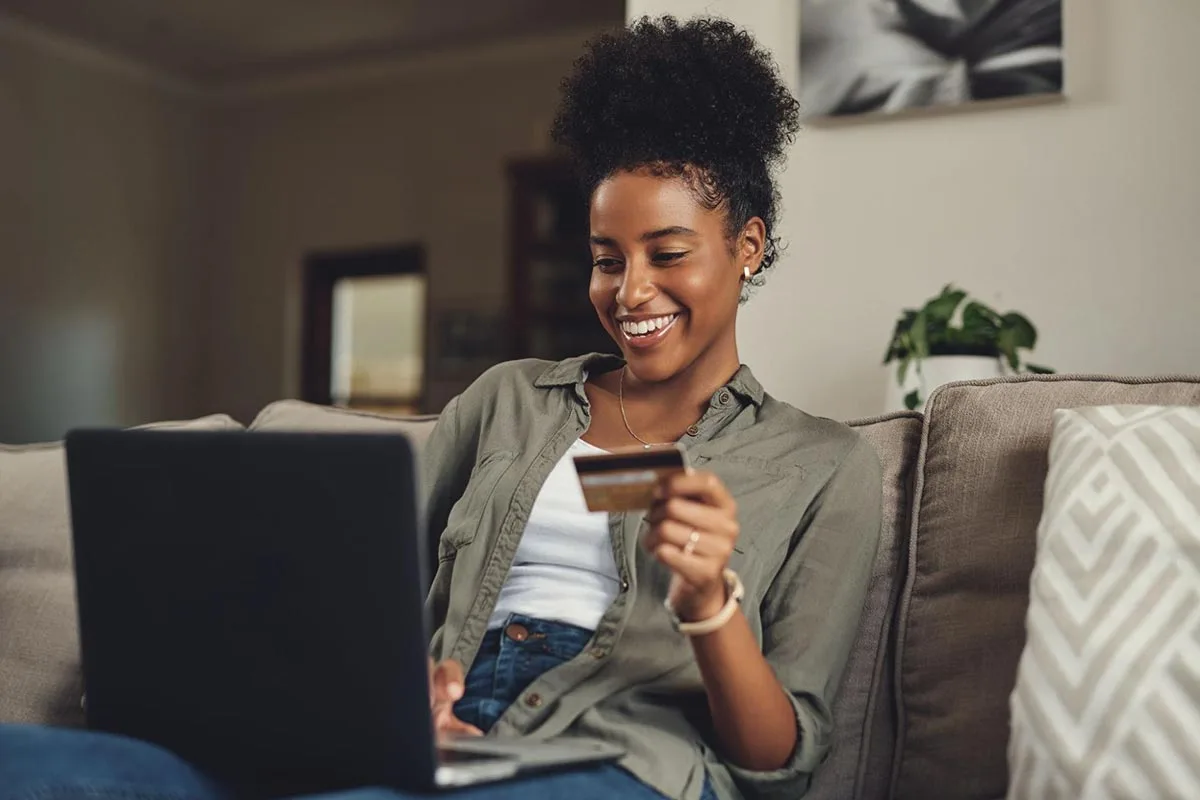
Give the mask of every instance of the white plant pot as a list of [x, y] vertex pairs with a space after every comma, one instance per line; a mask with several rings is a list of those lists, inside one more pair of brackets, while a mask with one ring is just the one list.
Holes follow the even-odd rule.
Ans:
[[1000, 358], [980, 356], [933, 356], [922, 361], [919, 368], [915, 362], [910, 364], [904, 385], [897, 383], [897, 363], [886, 365], [886, 411], [906, 410], [905, 397], [914, 390], [920, 390], [920, 402], [915, 410], [924, 412], [927, 399], [937, 387], [950, 382], [996, 378], [1008, 374]]

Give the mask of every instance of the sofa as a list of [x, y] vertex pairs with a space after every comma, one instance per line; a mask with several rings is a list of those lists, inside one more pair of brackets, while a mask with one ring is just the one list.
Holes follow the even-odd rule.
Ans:
[[[1057, 409], [1119, 404], [1200, 405], [1200, 377], [1129, 378], [1054, 374], [946, 384], [931, 395], [924, 414], [903, 412], [850, 423], [878, 450], [884, 469], [884, 528], [858, 636], [835, 706], [836, 732], [832, 750], [806, 797], [845, 800], [994, 800], [1005, 796], [1008, 784], [1009, 701], [1022, 648], [1053, 416]], [[83, 725], [66, 484], [61, 444], [0, 447], [0, 721], [73, 726]], [[341, 430], [403, 432], [422, 444], [434, 418], [393, 418], [284, 400], [264, 408], [247, 430]], [[181, 429], [240, 430], [243, 426], [225, 415], [162, 425]]]

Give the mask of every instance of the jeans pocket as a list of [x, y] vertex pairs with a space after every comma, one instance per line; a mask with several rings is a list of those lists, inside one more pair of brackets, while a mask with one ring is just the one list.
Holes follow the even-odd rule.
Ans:
[[573, 659], [583, 651], [591, 640], [594, 632], [579, 628], [572, 628], [552, 632], [540, 641], [540, 645], [537, 649], [539, 653], [556, 659], [561, 663], [565, 663]]

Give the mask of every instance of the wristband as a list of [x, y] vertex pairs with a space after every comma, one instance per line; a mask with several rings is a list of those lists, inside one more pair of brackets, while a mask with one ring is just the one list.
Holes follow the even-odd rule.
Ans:
[[684, 622], [680, 620], [670, 605], [669, 600], [664, 602], [666, 608], [676, 630], [685, 635], [690, 636], [704, 635], [716, 631], [726, 624], [734, 615], [738, 611], [740, 602], [744, 596], [744, 587], [737, 573], [730, 569], [725, 569], [723, 575], [728, 596], [725, 605], [713, 616], [705, 620], [693, 622]]

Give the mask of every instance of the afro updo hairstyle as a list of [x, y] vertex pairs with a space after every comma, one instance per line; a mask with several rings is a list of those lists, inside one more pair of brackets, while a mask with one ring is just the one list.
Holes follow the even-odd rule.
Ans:
[[[589, 198], [599, 183], [616, 172], [644, 169], [661, 176], [683, 178], [706, 209], [725, 208], [731, 242], [752, 217], [761, 217], [767, 230], [761, 269], [747, 283], [760, 287], [778, 255], [778, 237], [774, 234], [780, 197], [772, 175], [799, 129], [799, 105], [782, 81], [771, 56], [747, 32], [720, 18], [697, 18], [682, 24], [670, 15], [654, 20], [644, 17], [620, 31], [593, 39], [561, 85], [562, 100], [552, 128], [553, 139], [570, 153]], [[747, 286], [740, 299], [749, 299]]]

